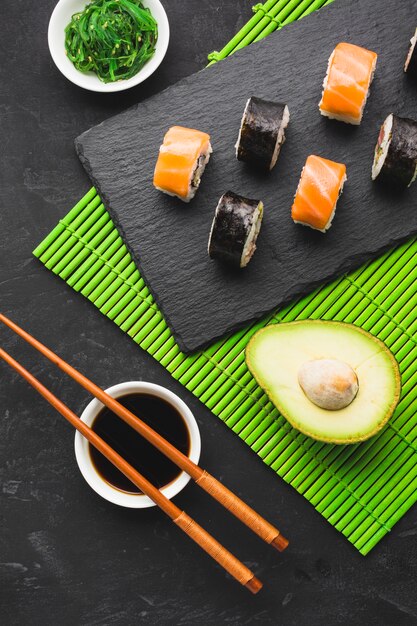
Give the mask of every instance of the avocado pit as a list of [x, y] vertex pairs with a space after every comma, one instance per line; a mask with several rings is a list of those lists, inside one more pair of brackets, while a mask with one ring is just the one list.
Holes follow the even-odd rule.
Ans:
[[357, 394], [359, 387], [357, 375], [353, 369], [346, 363], [337, 359], [316, 359], [305, 362], [300, 368], [298, 372], [298, 381], [304, 393], [309, 400], [321, 408], [334, 411], [342, 409], [348, 406], [353, 400]]

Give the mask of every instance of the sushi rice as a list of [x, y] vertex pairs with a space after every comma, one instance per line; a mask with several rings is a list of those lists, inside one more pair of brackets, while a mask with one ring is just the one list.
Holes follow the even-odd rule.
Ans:
[[392, 139], [393, 114], [390, 114], [383, 123], [375, 150], [374, 160], [372, 168], [372, 180], [375, 180], [379, 175], [385, 162]]
[[243, 249], [241, 258], [240, 263], [240, 268], [246, 267], [253, 255], [256, 249], [256, 241], [258, 237], [260, 230], [262, 222], [263, 212], [263, 203], [259, 201], [259, 204], [255, 211], [253, 215], [253, 222]]
[[285, 131], [288, 125], [290, 120], [290, 116], [289, 109], [287, 105], [285, 105], [283, 116], [279, 130], [277, 139], [271, 161], [270, 168], [271, 170], [275, 166], [282, 146], [285, 141]]
[[197, 191], [199, 186], [205, 169], [210, 159], [212, 152], [212, 147], [210, 142], [209, 142], [206, 150], [202, 152], [198, 158], [197, 162], [193, 171], [190, 176], [189, 192], [187, 196], [183, 201], [189, 202], [195, 195]]
[[242, 116], [237, 140], [235, 144], [235, 154], [237, 159], [238, 157], [238, 153], [239, 147], [241, 143], [242, 132], [245, 120], [247, 116], [248, 110], [251, 101], [250, 97], [246, 102], [244, 110]]
[[410, 66], [411, 61], [412, 61], [415, 49], [417, 42], [417, 27], [413, 36], [410, 41], [410, 45], [404, 67], [404, 72], [407, 72]]

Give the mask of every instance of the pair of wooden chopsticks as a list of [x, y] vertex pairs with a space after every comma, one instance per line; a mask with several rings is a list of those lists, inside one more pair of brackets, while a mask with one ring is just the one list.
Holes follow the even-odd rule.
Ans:
[[[287, 547], [288, 542], [279, 531], [205, 470], [197, 465], [139, 418], [40, 342], [5, 316], [0, 314], [1, 321], [76, 381], [139, 433], [180, 468], [191, 476], [196, 483], [265, 541], [281, 551]], [[190, 517], [162, 494], [158, 489], [117, 453], [113, 449], [37, 379], [6, 352], [0, 348], [0, 356], [28, 382], [54, 407], [95, 447], [143, 492], [149, 497], [190, 537], [231, 575], [253, 593], [257, 593], [263, 585], [251, 571]]]

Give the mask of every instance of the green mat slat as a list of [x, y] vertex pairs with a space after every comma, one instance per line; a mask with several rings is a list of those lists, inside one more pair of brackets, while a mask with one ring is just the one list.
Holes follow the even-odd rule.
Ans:
[[[412, 240], [299, 300], [192, 356], [182, 354], [94, 188], [92, 188], [37, 247], [33, 254], [49, 269], [86, 297], [104, 314], [111, 319], [140, 346], [147, 351], [258, 454], [267, 465], [300, 493], [363, 554], [367, 554], [417, 500], [417, 344], [417, 294], [414, 286], [417, 278], [417, 241]], [[366, 442], [352, 446], [336, 446], [314, 441], [291, 428], [258, 386], [246, 368], [244, 350], [249, 338], [264, 325], [308, 318], [341, 320], [358, 325], [379, 337], [392, 349], [400, 364], [403, 387], [401, 400], [389, 424], [377, 436]], [[329, 3], [324, 0], [270, 0], [263, 5], [256, 5], [252, 19], [221, 51], [209, 56], [212, 63]]]
[[254, 42], [260, 40], [283, 26], [292, 22], [299, 18], [303, 17], [327, 4], [329, 4], [334, 0], [270, 0], [263, 4], [256, 4], [253, 8], [255, 15], [220, 52], [214, 52], [208, 55], [209, 65], [227, 57], [237, 51]]

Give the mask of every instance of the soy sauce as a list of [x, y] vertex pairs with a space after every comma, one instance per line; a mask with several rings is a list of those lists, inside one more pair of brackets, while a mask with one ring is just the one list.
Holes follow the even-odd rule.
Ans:
[[[139, 434], [105, 406], [97, 416], [92, 426], [93, 430], [100, 436], [130, 464], [158, 488], [165, 486], [177, 478], [182, 471]], [[173, 406], [160, 398], [147, 394], [134, 393], [117, 398], [120, 403], [159, 433], [183, 453], [188, 455], [190, 450], [190, 438], [188, 429], [182, 416]], [[121, 491], [136, 494], [141, 492], [135, 485], [99, 452], [93, 446], [89, 445], [89, 453], [96, 470], [107, 483]]]

